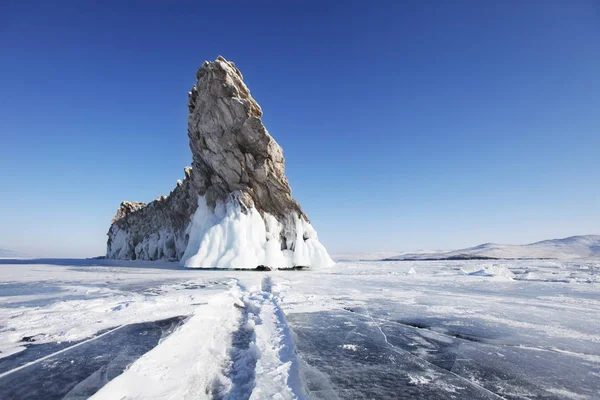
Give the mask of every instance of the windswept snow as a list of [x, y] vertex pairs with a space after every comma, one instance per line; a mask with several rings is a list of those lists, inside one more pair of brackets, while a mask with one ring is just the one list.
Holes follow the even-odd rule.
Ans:
[[[203, 399], [219, 398], [228, 399], [291, 399], [306, 398], [299, 371], [299, 362], [295, 354], [290, 332], [275, 298], [270, 292], [270, 278], [265, 278], [261, 287], [248, 290], [236, 282], [232, 284], [232, 289], [211, 298], [206, 307], [198, 308], [193, 317], [180, 329], [170, 336], [160, 345], [136, 361], [128, 370], [105, 386], [92, 398], [109, 400], [118, 398], [139, 399], [186, 398]], [[244, 330], [248, 341], [234, 340], [235, 333]]]
[[197, 307], [190, 320], [158, 346], [137, 360], [130, 368], [99, 391], [92, 399], [105, 399], [109, 400], [125, 398], [134, 399], [194, 398], [199, 399], [225, 395], [231, 388], [231, 381], [223, 374], [222, 367], [226, 361], [231, 339], [231, 333], [239, 323], [239, 313], [235, 306], [242, 306], [238, 290], [217, 294], [210, 298], [205, 307]]
[[38, 266], [32, 271], [25, 265], [6, 266], [0, 265], [3, 280], [0, 286], [0, 320], [2, 324], [0, 335], [0, 358], [24, 349], [23, 337], [30, 337], [36, 343], [72, 342], [84, 339], [100, 331], [128, 324], [158, 320], [181, 315], [191, 315], [198, 305], [206, 302], [207, 297], [228, 287], [226, 281], [219, 278], [213, 280], [195, 279], [192, 275], [181, 272], [134, 268], [130, 271], [111, 267], [87, 267], [83, 269], [44, 265]]
[[389, 260], [432, 260], [455, 259], [485, 259], [485, 258], [496, 259], [572, 259], [596, 257], [600, 257], [600, 235], [583, 235], [559, 239], [546, 240], [530, 244], [522, 245], [507, 245], [488, 243], [469, 248], [445, 252], [430, 252], [408, 253], [386, 258]]
[[110, 260], [62, 260], [28, 261], [0, 261], [0, 398], [45, 399], [72, 399], [92, 396], [96, 399], [274, 399], [437, 398], [441, 399], [600, 398], [600, 325], [595, 322], [600, 311], [600, 262], [592, 260], [559, 261], [553, 260], [394, 262], [342, 262], [326, 270], [254, 272], [178, 268], [174, 263], [141, 263]]

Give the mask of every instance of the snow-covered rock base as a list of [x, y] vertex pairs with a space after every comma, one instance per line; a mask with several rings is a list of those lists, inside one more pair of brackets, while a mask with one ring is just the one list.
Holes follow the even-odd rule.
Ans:
[[199, 198], [198, 207], [187, 230], [189, 241], [181, 262], [188, 267], [253, 268], [260, 265], [287, 268], [298, 266], [308, 266], [316, 268], [332, 267], [333, 263], [326, 250], [319, 241], [316, 233], [309, 222], [296, 215], [288, 214], [284, 223], [279, 222], [275, 217], [267, 213], [260, 214], [254, 207], [247, 209], [238, 201], [237, 196], [233, 195], [225, 202], [219, 201], [214, 210], [209, 207], [203, 197]]
[[239, 200], [239, 193], [234, 193], [225, 201], [218, 201], [214, 209], [209, 207], [203, 195], [198, 198], [198, 205], [187, 227], [179, 232], [163, 228], [144, 236], [135, 246], [132, 242], [135, 237], [130, 229], [115, 224], [111, 227], [107, 258], [145, 260], [155, 260], [160, 259], [179, 260], [182, 266], [194, 268], [231, 268], [252, 269], [258, 266], [265, 266], [282, 269], [295, 267], [330, 268], [334, 263], [324, 246], [319, 242], [316, 232], [310, 223], [302, 217], [289, 212], [281, 223], [275, 216], [265, 212], [261, 214], [255, 207], [247, 208]]

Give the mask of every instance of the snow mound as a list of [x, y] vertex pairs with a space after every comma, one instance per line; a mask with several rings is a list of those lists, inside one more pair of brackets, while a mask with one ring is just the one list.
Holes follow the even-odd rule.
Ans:
[[466, 267], [464, 267], [461, 269], [465, 274], [473, 276], [477, 276], [498, 277], [512, 280], [517, 276], [506, 267], [501, 265], [487, 265], [482, 267], [478, 267], [474, 269], [470, 269]]

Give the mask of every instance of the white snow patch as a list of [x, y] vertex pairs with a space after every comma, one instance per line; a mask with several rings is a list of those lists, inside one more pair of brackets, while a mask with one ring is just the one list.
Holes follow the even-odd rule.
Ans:
[[235, 304], [240, 304], [239, 289], [234, 288], [231, 292], [218, 294], [210, 299], [207, 306], [200, 306], [191, 319], [156, 347], [136, 361], [121, 375], [111, 381], [92, 397], [92, 399], [169, 399], [182, 398], [207, 399], [227, 393], [231, 388], [231, 381], [222, 373], [231, 343], [231, 334], [239, 323], [240, 313]]
[[588, 399], [588, 397], [583, 395], [578, 394], [564, 389], [552, 388], [546, 388], [546, 390], [558, 396], [565, 398], [577, 400], [581, 400]]
[[496, 277], [503, 278], [511, 280], [515, 278], [515, 274], [509, 270], [506, 266], [493, 264], [493, 265], [478, 266], [464, 267], [461, 269], [465, 274], [475, 276], [481, 276]]
[[251, 400], [268, 399], [290, 399], [305, 398], [299, 371], [299, 364], [294, 350], [294, 346], [289, 329], [286, 324], [283, 314], [277, 305], [272, 295], [265, 295], [259, 316], [261, 322], [255, 327], [257, 349], [259, 354], [255, 371], [256, 376], [255, 381], [256, 385], [250, 397]]
[[409, 380], [409, 384], [418, 385], [425, 385], [431, 383], [431, 379], [424, 376], [411, 374], [408, 374]]
[[[177, 316], [193, 314], [199, 304], [206, 303], [207, 299], [217, 292], [228, 288], [227, 279], [217, 282], [200, 279], [189, 280], [190, 274], [174, 271], [138, 268], [126, 272], [122, 269], [102, 267], [89, 267], [79, 270], [55, 266], [21, 266], [1, 265], [0, 270], [0, 319], [0, 359], [24, 349], [22, 340], [24, 336], [34, 337], [36, 344], [55, 342], [68, 342], [86, 339], [100, 331], [128, 324], [160, 320]], [[12, 296], [2, 296], [2, 285], [20, 281], [22, 295]], [[179, 283], [146, 287], [157, 283], [148, 281], [161, 280], [180, 278]], [[126, 287], [128, 282], [135, 286], [144, 281], [146, 290], [119, 290]], [[62, 284], [67, 280], [81, 279], [81, 286]], [[30, 293], [33, 287], [40, 289], [49, 288], [47, 293]], [[36, 277], [35, 286], [26, 283]], [[65, 300], [63, 296], [73, 296], [77, 298]]]

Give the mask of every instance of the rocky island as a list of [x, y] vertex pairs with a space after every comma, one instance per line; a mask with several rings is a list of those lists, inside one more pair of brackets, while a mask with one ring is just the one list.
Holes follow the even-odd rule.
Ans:
[[138, 202], [123, 201], [114, 218], [108, 233], [107, 258], [137, 260], [177, 259], [186, 267], [253, 268], [261, 266], [275, 268], [308, 267], [321, 268], [333, 266], [332, 261], [298, 202], [292, 198], [290, 186], [284, 172], [283, 150], [270, 135], [261, 121], [262, 111], [243, 81], [242, 75], [233, 63], [220, 56], [213, 62], [205, 62], [196, 74], [196, 83], [189, 93], [188, 137], [193, 158], [192, 167], [185, 167], [185, 177], [168, 196], [163, 196], [147, 204]]

